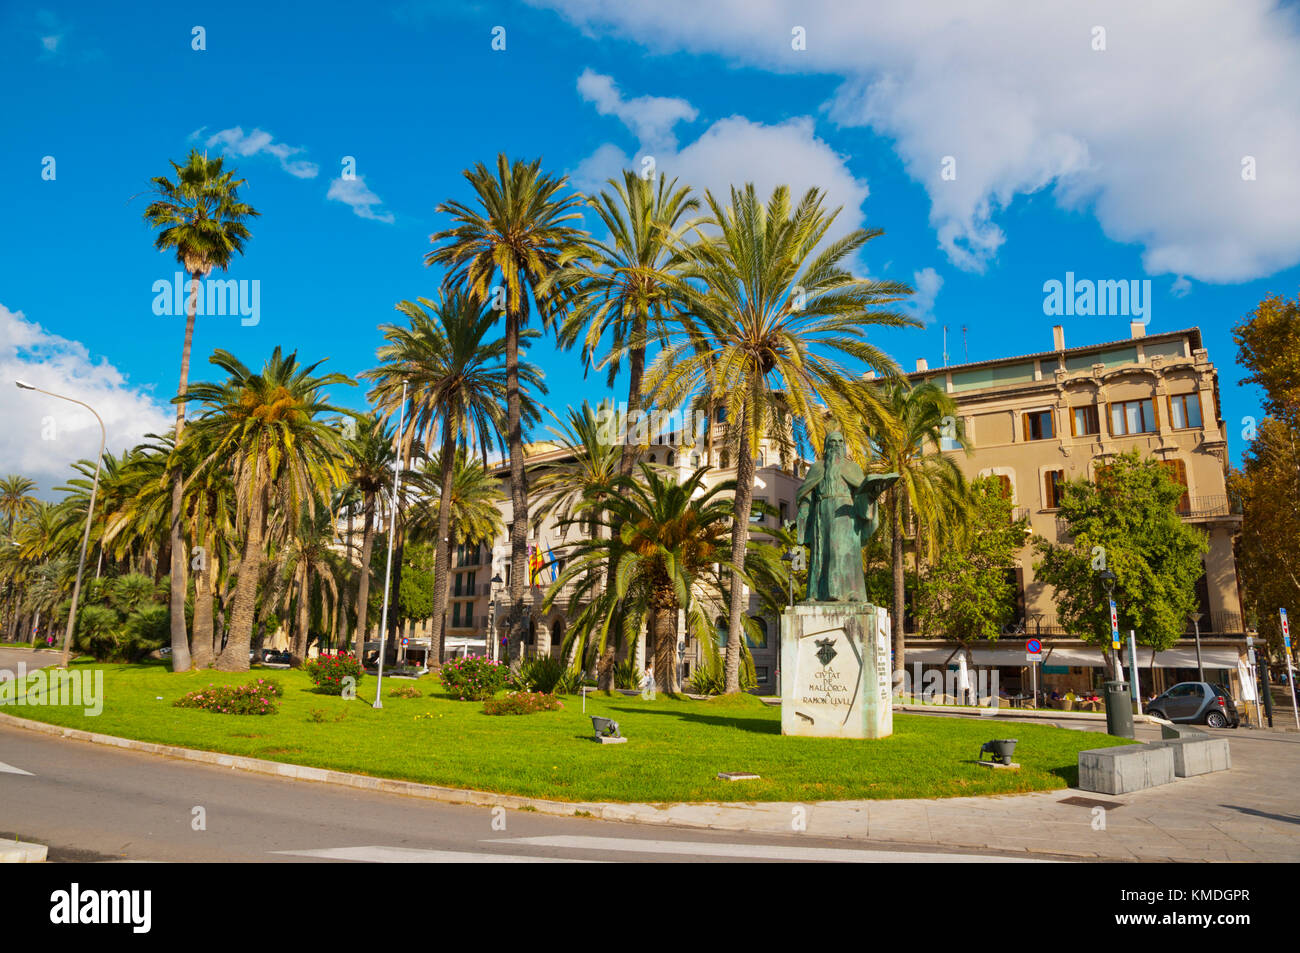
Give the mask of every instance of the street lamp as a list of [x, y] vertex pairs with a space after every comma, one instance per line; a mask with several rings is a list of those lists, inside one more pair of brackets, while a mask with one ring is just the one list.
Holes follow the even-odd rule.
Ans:
[[[1108, 607], [1113, 603], [1113, 591], [1117, 578], [1116, 574], [1108, 569], [1104, 569], [1098, 573], [1098, 578], [1102, 583], [1107, 593]], [[1118, 677], [1122, 680], [1123, 676], [1122, 666], [1122, 662], [1118, 655], [1116, 657], [1116, 668], [1119, 673]], [[1117, 630], [1112, 627], [1112, 641], [1116, 638]], [[1112, 644], [1112, 652], [1114, 648]]]
[[70, 611], [63, 644], [62, 666], [66, 668], [69, 663], [71, 641], [75, 624], [82, 578], [85, 562], [106, 438], [106, 431], [102, 419], [90, 405], [79, 400], [36, 387], [17, 379], [14, 384], [21, 389], [36, 391], [83, 406], [94, 415], [101, 428], [101, 443], [96, 459], [96, 467], [81, 546]]
[[[399, 451], [394, 458], [394, 483], [390, 505], [384, 595], [381, 617], [381, 635], [377, 671], [377, 684], [375, 700], [372, 707], [378, 709], [383, 707], [381, 697], [384, 658], [386, 649], [386, 631], [391, 589], [391, 581], [393, 550], [397, 524], [401, 466], [401, 456]], [[399, 425], [395, 435], [400, 450], [400, 445], [404, 424], [404, 415], [408, 382], [404, 380], [401, 403], [399, 407]], [[362, 606], [359, 611], [364, 612], [366, 607]]]
[[1204, 676], [1201, 653], [1201, 646], [1199, 630], [1199, 621], [1204, 615], [1199, 612], [1190, 612], [1189, 619], [1193, 622], [1195, 634], [1196, 653], [1198, 666], [1198, 680], [1204, 682]]

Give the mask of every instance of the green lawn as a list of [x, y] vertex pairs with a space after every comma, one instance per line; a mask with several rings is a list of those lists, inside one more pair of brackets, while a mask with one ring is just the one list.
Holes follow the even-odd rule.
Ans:
[[[106, 695], [99, 717], [87, 717], [80, 708], [2, 705], [0, 712], [112, 735], [385, 777], [569, 801], [800, 801], [965, 796], [1063, 788], [1077, 779], [1077, 751], [1126, 741], [1115, 738], [1039, 725], [895, 714], [895, 735], [879, 741], [782, 737], [778, 710], [750, 696], [700, 701], [589, 695], [585, 710], [619, 720], [628, 744], [596, 745], [580, 697], [565, 697], [563, 710], [523, 716], [486, 716], [480, 703], [453, 701], [433, 677], [386, 680], [382, 711], [371, 708], [376, 681], [366, 676], [355, 702], [316, 694], [303, 672], [259, 669], [245, 676], [210, 672], [175, 675], [159, 664], [107, 665], [76, 662], [75, 669], [103, 668]], [[276, 679], [286, 691], [278, 715], [233, 716], [173, 707], [175, 698], [209, 684], [235, 684], [259, 677]], [[988, 770], [975, 764], [981, 742], [998, 737], [1017, 737], [1018, 772]], [[758, 772], [762, 780], [732, 783], [716, 780], [717, 771]], [[415, 684], [427, 694], [419, 699], [388, 698], [389, 689]]]

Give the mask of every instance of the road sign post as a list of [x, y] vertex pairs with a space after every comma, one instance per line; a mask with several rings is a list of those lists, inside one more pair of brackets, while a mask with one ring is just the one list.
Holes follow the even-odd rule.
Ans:
[[1284, 607], [1279, 609], [1288, 675], [1288, 681], [1293, 703], [1293, 714], [1295, 718], [1297, 728], [1300, 729], [1300, 708], [1297, 704], [1297, 696], [1295, 686], [1295, 673], [1292, 656], [1287, 611]]
[[1043, 660], [1041, 641], [1037, 638], [1030, 638], [1026, 644], [1026, 659], [1030, 663], [1031, 675], [1031, 683], [1033, 695], [1033, 705], [1036, 709], [1038, 702], [1038, 664]]
[[1140, 694], [1138, 676], [1138, 670], [1134, 630], [1131, 629], [1129, 637], [1130, 668], [1131, 680], [1131, 695], [1134, 705], [1134, 714], [1141, 714]]

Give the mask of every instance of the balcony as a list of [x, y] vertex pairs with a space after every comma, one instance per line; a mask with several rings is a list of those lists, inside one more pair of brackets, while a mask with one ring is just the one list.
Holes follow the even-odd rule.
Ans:
[[1185, 519], [1196, 522], [1224, 520], [1230, 522], [1240, 522], [1242, 518], [1242, 507], [1239, 500], [1222, 494], [1218, 495], [1191, 497], [1185, 497], [1179, 502], [1178, 513]]

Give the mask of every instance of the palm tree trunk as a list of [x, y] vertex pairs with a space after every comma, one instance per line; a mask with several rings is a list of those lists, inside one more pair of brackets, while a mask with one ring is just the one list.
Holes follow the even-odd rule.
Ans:
[[728, 633], [724, 672], [724, 691], [729, 694], [740, 691], [739, 671], [743, 633], [742, 619], [747, 608], [740, 568], [744, 565], [750, 526], [755, 462], [747, 430], [747, 407], [737, 422], [740, 434], [737, 465], [737, 483], [734, 498], [732, 553], [732, 562]]
[[905, 672], [905, 575], [902, 506], [902, 495], [895, 489], [890, 491], [892, 582], [893, 580], [893, 613], [892, 626], [894, 650], [894, 673]]
[[244, 547], [233, 602], [229, 635], [226, 645], [214, 664], [215, 669], [223, 671], [248, 671], [250, 651], [259, 577], [264, 556], [263, 545], [263, 524], [265, 485], [261, 481], [251, 495]]
[[657, 608], [652, 623], [654, 634], [654, 671], [656, 684], [665, 692], [673, 693], [678, 690], [676, 683], [676, 637], [677, 608], [673, 605]]
[[310, 575], [307, 561], [303, 558], [300, 562], [298, 574], [299, 590], [297, 606], [295, 633], [291, 643], [290, 664], [292, 668], [301, 668], [305, 659], [309, 638], [309, 589]]
[[434, 573], [435, 581], [434, 602], [430, 634], [432, 653], [440, 666], [444, 660], [444, 642], [445, 620], [450, 582], [450, 506], [455, 463], [455, 433], [450, 420], [444, 419], [440, 465], [440, 498]]
[[519, 657], [527, 629], [525, 598], [528, 588], [528, 559], [527, 548], [528, 516], [528, 492], [527, 475], [524, 466], [521, 421], [521, 398], [518, 375], [519, 355], [519, 335], [518, 318], [514, 311], [518, 304], [512, 301], [508, 306], [506, 322], [507, 398], [507, 422], [512, 506], [510, 596], [511, 608], [507, 618], [510, 659]]
[[364, 510], [363, 543], [361, 557], [361, 570], [359, 575], [357, 605], [357, 618], [354, 643], [354, 650], [358, 661], [364, 661], [364, 645], [368, 631], [368, 602], [371, 577], [370, 565], [374, 540], [374, 525], [375, 493], [367, 493], [363, 504]]
[[198, 669], [211, 667], [213, 657], [214, 634], [213, 617], [213, 534], [209, 532], [203, 535], [204, 545], [204, 558], [195, 577], [195, 588], [193, 620], [193, 647], [192, 660], [194, 668]]
[[[626, 421], [631, 419], [641, 408], [645, 358], [645, 346], [636, 346], [629, 350], [629, 380]], [[630, 448], [625, 435], [620, 458], [619, 473], [624, 476], [632, 475], [639, 448]], [[645, 325], [644, 318], [638, 318], [632, 333], [639, 338], [644, 337]]]
[[[183, 672], [191, 669], [191, 662], [185, 614], [185, 596], [187, 588], [186, 552], [181, 529], [183, 475], [179, 466], [173, 470], [170, 530], [170, 593], [169, 602], [173, 672]], [[178, 398], [183, 398], [187, 392], [189, 367], [200, 278], [191, 272], [191, 291], [187, 304], [187, 315], [178, 392]], [[178, 400], [176, 407], [175, 446], [180, 449], [184, 425], [184, 402]]]

